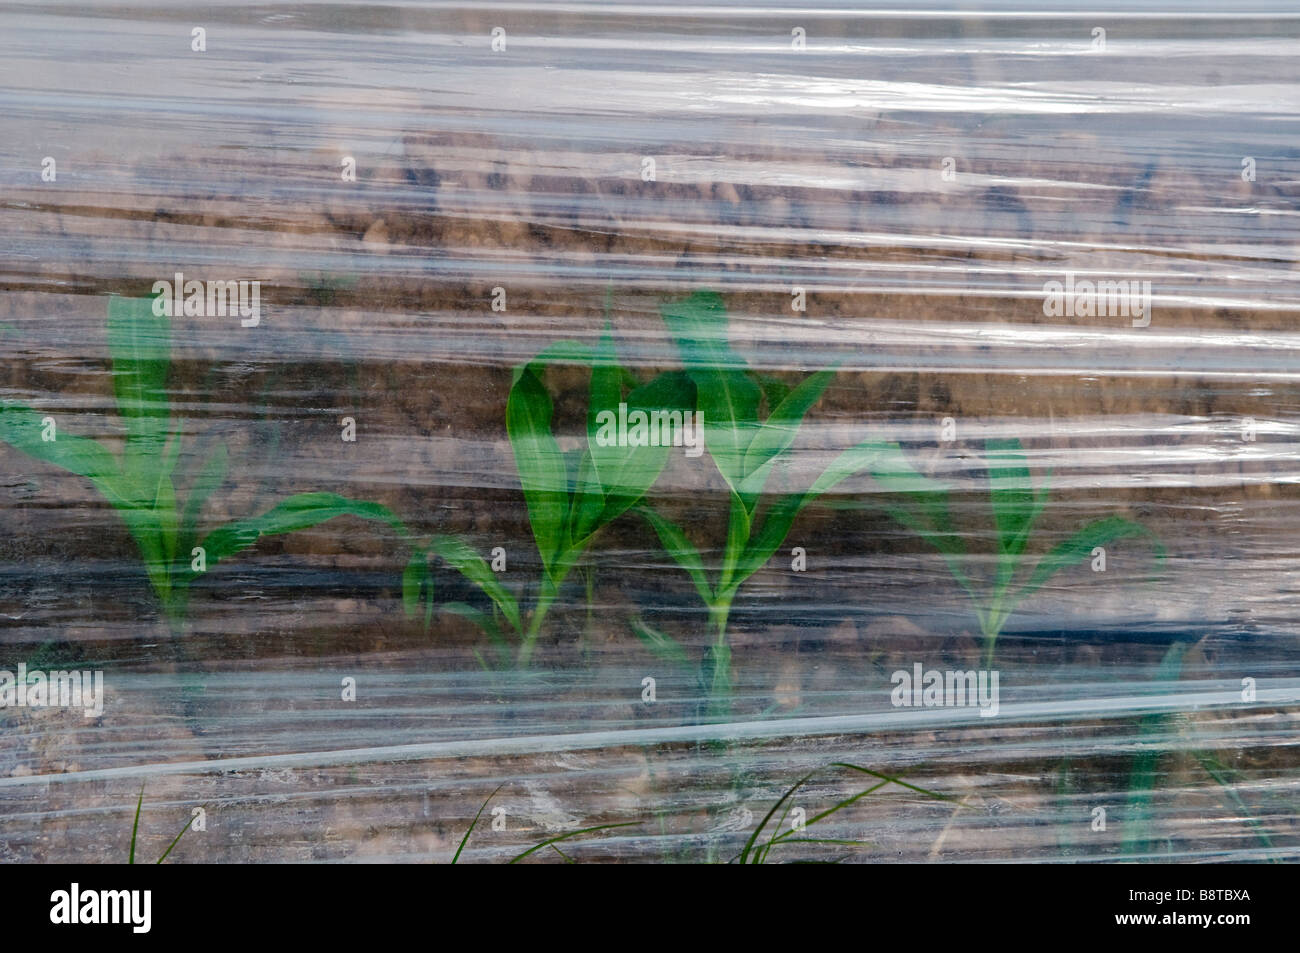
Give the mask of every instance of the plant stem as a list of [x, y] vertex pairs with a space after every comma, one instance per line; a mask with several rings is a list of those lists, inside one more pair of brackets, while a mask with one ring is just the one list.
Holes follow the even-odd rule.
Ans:
[[997, 630], [990, 628], [994, 623], [991, 621], [985, 625], [983, 633], [984, 637], [984, 668], [991, 669], [993, 660], [994, 650], [998, 634]]
[[727, 623], [730, 607], [730, 599], [723, 598], [709, 606], [709, 626], [714, 634], [712, 648], [712, 669], [709, 688], [710, 692], [709, 709], [710, 719], [724, 721], [731, 715], [730, 650], [727, 639]]
[[575, 563], [566, 561], [557, 566], [554, 577], [544, 572], [537, 604], [520, 646], [516, 661], [518, 668], [525, 668], [529, 665], [533, 651], [545, 617], [556, 600], [561, 586]]

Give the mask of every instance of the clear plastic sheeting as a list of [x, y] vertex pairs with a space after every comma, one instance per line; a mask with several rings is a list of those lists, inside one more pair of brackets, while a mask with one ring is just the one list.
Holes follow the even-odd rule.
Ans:
[[9, 861], [126, 861], [139, 802], [139, 855], [152, 861], [191, 818], [167, 862], [439, 861], [536, 861], [971, 861], [1294, 860], [1300, 851], [1296, 610], [1300, 576], [1300, 276], [1296, 264], [1300, 186], [1300, 16], [1288, 4], [1256, 3], [1226, 12], [1186, 3], [801, 8], [773, 3], [90, 3], [8, 4], [0, 19], [0, 854]]

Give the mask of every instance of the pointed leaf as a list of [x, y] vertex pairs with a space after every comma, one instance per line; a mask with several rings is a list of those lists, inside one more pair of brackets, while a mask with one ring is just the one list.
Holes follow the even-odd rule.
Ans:
[[949, 507], [950, 490], [947, 484], [923, 475], [910, 464], [900, 446], [895, 445], [882, 459], [881, 463], [871, 468], [871, 477], [891, 495], [883, 507], [894, 519], [915, 532], [949, 559], [950, 568], [956, 564], [955, 559], [965, 555], [965, 546], [961, 535], [953, 530]]
[[1090, 523], [1048, 552], [1037, 564], [1028, 582], [1016, 594], [1015, 602], [1018, 603], [1038, 589], [1059, 571], [1091, 556], [1094, 548], [1102, 547], [1120, 539], [1135, 537], [1145, 537], [1151, 541], [1158, 563], [1165, 558], [1165, 548], [1151, 531], [1137, 523], [1120, 517], [1110, 517]]
[[586, 362], [590, 360], [590, 350], [575, 342], [567, 341], [553, 346], [514, 370], [514, 382], [507, 400], [506, 427], [520, 479], [536, 544], [546, 572], [551, 575], [562, 552], [567, 547], [566, 528], [570, 500], [568, 467], [552, 431], [553, 404], [540, 378], [543, 371], [550, 362]]
[[181, 539], [182, 557], [186, 554], [197, 536], [199, 519], [204, 505], [213, 492], [224, 482], [228, 469], [228, 451], [225, 444], [217, 444], [195, 478], [182, 511], [180, 535]]
[[644, 414], [649, 429], [659, 446], [616, 447], [617, 453], [607, 457], [601, 476], [605, 502], [593, 531], [610, 523], [633, 506], [639, 503], [661, 473], [679, 437], [684, 446], [684, 431], [695, 400], [695, 388], [689, 377], [680, 371], [662, 374], [631, 392], [626, 399], [629, 418], [634, 414]]
[[581, 454], [577, 470], [569, 516], [570, 522], [567, 539], [571, 541], [581, 541], [594, 534], [599, 528], [606, 501], [596, 473], [592, 454], [588, 451]]
[[[824, 370], [805, 378], [771, 413], [754, 435], [746, 452], [745, 473], [751, 473], [768, 461], [787, 450], [793, 443], [805, 415], [820, 398], [834, 377], [834, 370]], [[748, 491], [756, 494], [762, 492], [762, 486], [753, 487], [747, 486]]]
[[706, 447], [723, 477], [734, 490], [745, 476], [745, 454], [756, 430], [761, 390], [746, 372], [745, 361], [731, 349], [728, 338], [728, 318], [720, 297], [710, 292], [698, 292], [684, 300], [665, 307], [662, 316], [677, 344], [686, 370], [697, 387], [696, 408], [702, 413]]
[[630, 621], [633, 631], [651, 653], [661, 660], [684, 667], [689, 667], [690, 663], [685, 651], [679, 643], [664, 633], [650, 626], [638, 617]]
[[785, 540], [795, 519], [809, 503], [828, 492], [848, 477], [864, 471], [873, 471], [885, 461], [900, 455], [900, 447], [895, 443], [867, 440], [839, 454], [818, 477], [807, 491], [782, 497], [767, 510], [763, 517], [761, 526], [739, 561], [729, 587], [733, 591], [765, 564]]
[[664, 549], [691, 578], [706, 605], [712, 605], [714, 601], [714, 594], [708, 582], [699, 552], [690, 542], [680, 527], [665, 518], [649, 506], [636, 507], [636, 512], [643, 516], [651, 525], [657, 534]]
[[[428, 568], [428, 552], [416, 546], [403, 572], [402, 583], [403, 606], [407, 616], [412, 617], [416, 615], [426, 598], [431, 602], [433, 597], [431, 575]], [[428, 618], [426, 614], [426, 629], [428, 624]]]
[[44, 415], [24, 406], [7, 403], [0, 406], [0, 440], [36, 459], [52, 464], [76, 475], [90, 479], [111, 505], [118, 508], [131, 506], [135, 496], [133, 488], [126, 486], [116, 457], [95, 440], [59, 433], [56, 426], [55, 440], [46, 442], [42, 438]]
[[465, 540], [449, 535], [439, 535], [432, 540], [429, 550], [480, 588], [496, 605], [514, 629], [521, 630], [520, 612], [515, 598], [503, 587], [487, 562]]
[[262, 536], [278, 535], [306, 529], [340, 516], [350, 515], [387, 524], [404, 537], [408, 536], [404, 526], [388, 508], [376, 503], [355, 500], [326, 492], [312, 492], [291, 496], [262, 514], [233, 522], [210, 532], [202, 541], [209, 569], [223, 559], [251, 547]]
[[598, 346], [591, 359], [591, 372], [588, 407], [588, 451], [595, 486], [599, 488], [609, 483], [606, 474], [611, 475], [620, 465], [620, 452], [626, 450], [615, 443], [605, 443], [597, 439], [602, 430], [599, 419], [602, 414], [612, 414], [616, 420], [623, 392], [622, 382], [624, 371], [618, 364], [610, 326], [607, 322]]
[[112, 362], [112, 376], [118, 411], [127, 429], [123, 468], [128, 478], [149, 490], [158, 485], [158, 469], [162, 464], [164, 447], [170, 426], [170, 407], [166, 387], [170, 364], [170, 318], [154, 313], [154, 300], [111, 297], [108, 302], [107, 336]]

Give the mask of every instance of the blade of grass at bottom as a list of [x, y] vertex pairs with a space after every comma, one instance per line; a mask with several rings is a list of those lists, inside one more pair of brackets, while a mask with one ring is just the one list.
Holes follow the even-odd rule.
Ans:
[[554, 844], [580, 835], [603, 830], [633, 826], [638, 826], [641, 822], [634, 821], [600, 825], [590, 827], [570, 832], [545, 840], [514, 857], [507, 863], [514, 864], [537, 851]]
[[[1255, 833], [1264, 849], [1273, 849], [1273, 844], [1264, 825], [1257, 819], [1233, 786], [1233, 776], [1239, 776], [1239, 772], [1224, 765], [1209, 752], [1193, 751], [1193, 756], [1210, 777], [1221, 787], [1238, 812]], [[1271, 862], [1277, 862], [1277, 858], [1271, 858]]]
[[755, 847], [757, 840], [782, 804], [791, 800], [794, 794], [816, 774], [829, 768], [838, 768], [862, 773], [878, 779], [877, 783], [841, 801], [807, 820], [802, 831], [889, 784], [895, 784], [926, 796], [941, 800], [950, 801], [950, 797], [904, 781], [900, 778], [847, 762], [835, 762], [822, 768], [814, 769], [789, 788], [769, 811], [749, 839], [738, 857], [741, 863], [763, 863], [776, 844], [806, 840], [813, 842], [821, 839], [795, 838], [796, 830], [791, 830], [783, 833], [779, 831], [789, 813], [789, 806], [778, 825], [778, 831], [763, 845]]
[[161, 865], [177, 845], [184, 834], [189, 830], [193, 823], [195, 817], [191, 817], [170, 844], [165, 852], [164, 852], [156, 863]]
[[461, 841], [451, 861], [451, 865], [457, 863], [470, 836], [487, 805], [498, 792], [505, 786], [505, 781], [494, 790], [482, 804]]
[[[1127, 807], [1121, 850], [1126, 857], [1139, 852], [1145, 853], [1151, 851], [1151, 806], [1154, 796], [1159, 758], [1168, 750], [1157, 746], [1152, 742], [1162, 731], [1170, 719], [1170, 714], [1161, 712], [1143, 716], [1138, 723], [1138, 741], [1145, 745], [1134, 758], [1130, 773]], [[1155, 677], [1156, 682], [1176, 682], [1181, 674], [1183, 659], [1188, 647], [1187, 643], [1175, 642], [1167, 651], [1158, 668]]]
[[135, 864], [135, 853], [139, 823], [144, 791], [144, 786], [142, 785], [136, 808], [130, 844], [128, 864]]

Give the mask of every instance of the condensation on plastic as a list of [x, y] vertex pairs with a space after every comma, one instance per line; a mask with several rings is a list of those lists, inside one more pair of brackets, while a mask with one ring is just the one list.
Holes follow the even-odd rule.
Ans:
[[[829, 367], [835, 380], [802, 426], [783, 487], [805, 487], [834, 452], [872, 435], [901, 442], [917, 469], [953, 483], [955, 523], [969, 553], [996, 554], [981, 451], [987, 439], [1018, 439], [1050, 500], [1029, 548], [1037, 556], [1092, 519], [1118, 515], [1144, 524], [1168, 549], [1163, 563], [1138, 539], [1113, 544], [1106, 573], [1077, 562], [1017, 608], [996, 645], [1001, 710], [893, 707], [892, 671], [980, 667], [979, 623], [940, 556], [888, 516], [888, 492], [859, 474], [806, 510], [772, 561], [739, 592], [730, 626], [735, 689], [729, 721], [710, 724], [696, 674], [649, 654], [631, 627], [638, 615], [700, 656], [708, 640], [700, 598], [642, 519], [624, 515], [590, 550], [591, 586], [566, 585], [528, 672], [484, 672], [485, 637], [464, 618], [439, 610], [429, 630], [403, 612], [400, 577], [409, 550], [394, 532], [347, 517], [258, 543], [196, 583], [183, 635], [169, 635], [126, 528], [86, 481], [0, 445], [0, 667], [102, 668], [108, 689], [102, 718], [60, 709], [0, 711], [0, 850], [8, 860], [123, 860], [143, 783], [142, 851], [202, 804], [210, 819], [172, 854], [175, 861], [448, 860], [478, 808], [499, 784], [506, 829], [476, 828], [465, 857], [494, 861], [581, 826], [638, 823], [567, 842], [576, 860], [728, 859], [782, 791], [811, 769], [847, 760], [949, 796], [944, 802], [891, 785], [816, 827], [817, 836], [861, 841], [851, 860], [1271, 860], [1297, 856], [1297, 590], [1300, 580], [1297, 198], [1300, 194], [1300, 17], [1290, 5], [987, 3], [959, 12], [937, 4], [865, 10], [833, 0], [809, 9], [766, 3], [209, 3], [187, 6], [83, 2], [8, 5], [0, 15], [0, 397], [57, 417], [61, 431], [120, 443], [104, 320], [109, 295], [144, 296], [160, 278], [260, 279], [263, 323], [177, 317], [168, 392], [188, 442], [180, 473], [223, 442], [232, 468], [204, 514], [213, 525], [307, 490], [383, 502], [417, 534], [459, 533], [481, 553], [506, 548], [506, 584], [525, 590], [539, 566], [503, 421], [512, 368], [562, 337], [594, 343], [608, 316], [624, 364], [644, 376], [678, 361], [659, 308], [700, 289], [723, 296], [737, 352], [787, 383]], [[728, 501], [711, 459], [674, 456], [650, 495], [718, 563]], [[1152, 318], [1045, 316], [1044, 285], [1074, 277], [1152, 282]], [[584, 439], [586, 373], [575, 367], [548, 376], [562, 446]], [[827, 770], [798, 795], [810, 817], [863, 784]], [[445, 564], [432, 566], [440, 604], [475, 595]], [[838, 856], [845, 848], [790, 845], [786, 857]], [[808, 572], [789, 571], [792, 547], [807, 550]], [[339, 440], [341, 417], [356, 419], [357, 443]], [[657, 679], [655, 704], [642, 702], [643, 678]], [[1160, 665], [1185, 647], [1176, 679]]]

